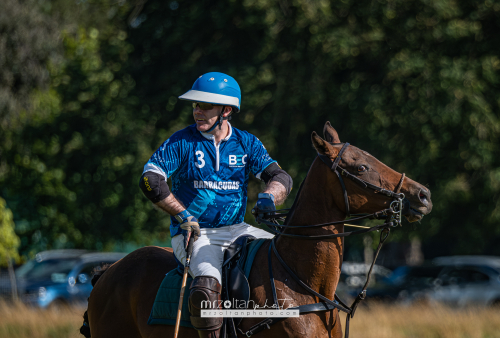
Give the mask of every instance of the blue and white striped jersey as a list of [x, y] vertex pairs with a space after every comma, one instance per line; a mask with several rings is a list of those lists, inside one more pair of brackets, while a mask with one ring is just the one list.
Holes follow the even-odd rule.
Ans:
[[[214, 228], [236, 224], [243, 222], [246, 209], [248, 179], [251, 171], [258, 179], [264, 169], [275, 161], [270, 157], [262, 143], [258, 138], [247, 132], [236, 129], [229, 124], [229, 135], [216, 146], [213, 135], [199, 132], [194, 124], [175, 133], [160, 146], [144, 167], [144, 172], [151, 171], [172, 179], [172, 192], [187, 208], [190, 213], [198, 219], [201, 228]], [[171, 216], [171, 225], [170, 229], [172, 237], [180, 232], [179, 224], [175, 218]]]

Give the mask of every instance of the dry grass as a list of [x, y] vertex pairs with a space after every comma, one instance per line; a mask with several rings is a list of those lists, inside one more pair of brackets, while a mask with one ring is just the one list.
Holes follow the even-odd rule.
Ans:
[[83, 314], [85, 309], [77, 307], [73, 307], [61, 309], [45, 310], [39, 310], [28, 307], [22, 304], [8, 304], [4, 302], [0, 302], [0, 338], [84, 338], [78, 331], [83, 322]]
[[[489, 338], [500, 337], [500, 309], [480, 309], [456, 310], [446, 307], [438, 306], [434, 307], [426, 306], [400, 307], [372, 306], [368, 308], [359, 308], [355, 316], [351, 321], [350, 338], [357, 338]], [[79, 332], [82, 321], [82, 316], [85, 309], [79, 308], [70, 308], [62, 310], [36, 310], [20, 304], [13, 305], [0, 302], [0, 338], [82, 338]], [[343, 329], [345, 324], [345, 316], [342, 316]]]
[[[488, 338], [500, 337], [500, 308], [482, 308], [456, 309], [443, 306], [416, 305], [411, 307], [373, 305], [368, 308], [359, 308], [351, 322], [350, 327], [351, 337], [384, 338]], [[341, 315], [343, 328], [345, 324], [345, 316]]]

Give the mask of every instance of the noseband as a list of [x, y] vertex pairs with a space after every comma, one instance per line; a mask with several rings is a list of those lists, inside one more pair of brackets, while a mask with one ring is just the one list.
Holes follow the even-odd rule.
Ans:
[[[404, 208], [403, 201], [405, 197], [400, 191], [406, 175], [403, 173], [399, 182], [393, 191], [388, 190], [361, 179], [345, 170], [339, 166], [343, 154], [350, 143], [345, 143], [333, 161], [327, 156], [318, 153], [319, 158], [337, 175], [342, 187], [347, 218], [352, 217], [349, 221], [358, 221], [364, 219], [386, 219], [383, 224], [359, 230], [334, 234], [320, 235], [302, 235], [283, 233], [285, 229], [312, 228], [340, 224], [344, 224], [346, 220], [320, 224], [297, 226], [288, 226], [284, 217], [291, 214], [295, 208], [296, 198], [291, 209], [278, 209], [276, 214], [260, 218], [257, 211], [251, 210], [258, 222], [266, 224], [272, 232], [276, 234], [269, 245], [268, 258], [269, 272], [274, 303], [274, 307], [279, 308], [275, 284], [272, 269], [272, 251], [280, 263], [295, 281], [311, 294], [319, 298], [321, 302], [293, 307], [288, 310], [299, 310], [300, 315], [309, 313], [330, 311], [336, 308], [346, 313], [346, 321], [345, 338], [349, 337], [349, 323], [355, 312], [360, 301], [366, 297], [366, 290], [369, 283], [373, 267], [383, 244], [389, 236], [390, 228], [401, 225], [402, 213]], [[362, 290], [349, 308], [335, 293], [335, 299], [331, 300], [313, 290], [296, 275], [279, 254], [276, 247], [276, 241], [279, 236], [284, 236], [307, 240], [319, 240], [346, 237], [351, 235], [367, 233], [381, 230], [379, 244], [368, 272], [366, 281]], [[347, 191], [342, 177], [348, 178], [364, 188], [373, 190], [392, 199], [389, 208], [370, 214], [357, 214], [351, 215], [350, 211]], [[238, 327], [238, 331], [247, 338], [284, 319], [272, 317], [266, 319], [251, 327], [248, 331], [244, 332]], [[305, 181], [304, 179], [297, 194], [299, 196]], [[279, 224], [278, 221], [284, 221], [284, 224]]]

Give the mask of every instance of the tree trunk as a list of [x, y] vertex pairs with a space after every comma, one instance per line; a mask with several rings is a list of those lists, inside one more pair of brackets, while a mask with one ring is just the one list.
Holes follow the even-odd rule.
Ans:
[[17, 283], [15, 274], [12, 262], [12, 260], [9, 256], [7, 260], [8, 262], [8, 268], [10, 280], [12, 296], [13, 301], [17, 302], [18, 300]]

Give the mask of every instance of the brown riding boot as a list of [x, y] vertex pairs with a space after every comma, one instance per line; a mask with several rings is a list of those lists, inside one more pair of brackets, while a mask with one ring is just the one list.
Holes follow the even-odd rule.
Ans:
[[209, 276], [197, 276], [192, 282], [190, 287], [189, 306], [191, 324], [193, 325], [198, 332], [200, 338], [219, 338], [221, 328], [223, 321], [223, 317], [215, 318], [201, 318], [201, 310], [213, 309], [212, 310], [218, 309], [221, 303], [221, 286], [216, 278]]

